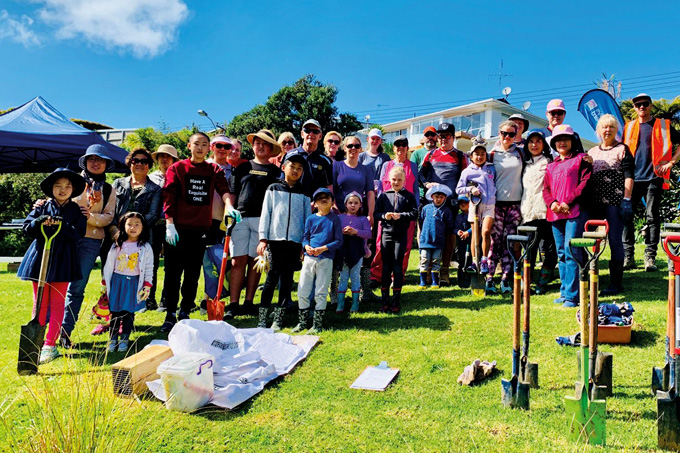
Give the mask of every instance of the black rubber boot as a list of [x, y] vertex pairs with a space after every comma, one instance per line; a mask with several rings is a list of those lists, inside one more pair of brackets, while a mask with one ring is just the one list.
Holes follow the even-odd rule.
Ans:
[[257, 327], [260, 328], [266, 328], [267, 318], [268, 311], [269, 307], [259, 307], [258, 314], [258, 322]]
[[370, 281], [370, 269], [362, 266], [360, 270], [360, 278], [361, 286], [360, 299], [362, 303], [369, 302], [374, 302], [378, 300], [378, 298], [373, 292], [371, 288]]
[[600, 296], [612, 296], [617, 295], [623, 292], [622, 279], [623, 281], [623, 268], [624, 270], [623, 262], [619, 261], [610, 261], [609, 267], [610, 271], [610, 283], [608, 287], [600, 292]]
[[308, 335], [314, 335], [320, 333], [323, 329], [323, 317], [326, 310], [315, 310], [313, 318], [313, 324], [311, 328], [307, 332]]
[[389, 288], [386, 289], [382, 289], [381, 292], [381, 305], [382, 303], [381, 311], [387, 314], [390, 310], [390, 305]]
[[277, 331], [281, 330], [283, 325], [284, 309], [283, 307], [278, 307], [274, 308], [274, 320], [271, 326], [271, 330]]
[[299, 309], [298, 312], [298, 324], [293, 328], [291, 332], [294, 333], [300, 332], [305, 329], [306, 329], [308, 317], [309, 317], [309, 308], [305, 309]]
[[401, 290], [393, 290], [393, 294], [391, 306], [391, 312], [395, 314], [399, 313], [401, 309], [400, 302]]

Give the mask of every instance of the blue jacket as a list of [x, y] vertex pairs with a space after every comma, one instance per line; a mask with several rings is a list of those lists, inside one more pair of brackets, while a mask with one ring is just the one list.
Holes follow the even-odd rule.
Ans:
[[270, 241], [289, 241], [302, 243], [306, 219], [311, 215], [311, 199], [304, 194], [302, 185], [298, 182], [292, 188], [285, 182], [275, 182], [268, 187], [265, 194], [259, 225], [259, 239]]
[[445, 245], [445, 239], [447, 235], [452, 234], [454, 219], [452, 213], [445, 203], [438, 207], [433, 204], [435, 203], [431, 203], [423, 207], [420, 216], [422, 223], [419, 245], [420, 249], [443, 249]]
[[[45, 241], [41, 231], [41, 222], [37, 220], [43, 215], [62, 217], [62, 227], [52, 243], [46, 282], [69, 282], [82, 279], [77, 251], [77, 241], [85, 236], [87, 221], [82, 214], [80, 208], [75, 202], [70, 201], [61, 207], [52, 199], [48, 199], [44, 204], [32, 210], [24, 222], [23, 231], [29, 236], [35, 239], [31, 244], [23, 258], [17, 273], [18, 277], [24, 280], [38, 281], [40, 273], [40, 267]], [[57, 226], [50, 226], [45, 228], [48, 237], [56, 231]]]
[[[315, 257], [309, 256], [313, 259], [334, 259], [335, 255], [335, 251], [341, 247], [343, 242], [343, 236], [341, 222], [338, 216], [332, 212], [324, 216], [313, 214], [307, 217], [305, 224], [305, 229], [302, 243], [303, 247], [308, 245], [313, 248], [325, 246], [329, 249]], [[305, 257], [309, 255], [305, 251]]]

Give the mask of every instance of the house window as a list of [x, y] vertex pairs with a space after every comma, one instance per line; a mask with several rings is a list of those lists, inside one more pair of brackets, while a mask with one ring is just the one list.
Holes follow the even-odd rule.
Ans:
[[422, 134], [425, 128], [432, 126], [436, 128], [438, 128], [437, 127], [439, 123], [438, 119], [431, 119], [429, 120], [425, 120], [418, 122], [413, 123], [412, 126], [412, 133], [413, 135]]

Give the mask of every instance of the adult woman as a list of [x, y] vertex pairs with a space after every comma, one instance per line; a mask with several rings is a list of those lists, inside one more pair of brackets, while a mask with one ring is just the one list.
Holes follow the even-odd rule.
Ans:
[[375, 190], [377, 190], [380, 177], [380, 169], [384, 163], [390, 160], [389, 154], [385, 153], [382, 144], [382, 133], [379, 129], [375, 128], [369, 131], [368, 140], [369, 148], [364, 152], [359, 155], [359, 163], [371, 169], [375, 183]]
[[592, 191], [589, 198], [592, 204], [590, 208], [590, 218], [600, 219], [605, 218], [609, 225], [609, 232], [608, 236], [611, 253], [611, 259], [609, 263], [610, 275], [609, 287], [601, 291], [601, 295], [606, 296], [615, 295], [622, 292], [623, 265], [624, 253], [622, 239], [623, 224], [633, 215], [631, 198], [634, 180], [635, 161], [627, 146], [617, 141], [618, 122], [612, 114], [606, 114], [599, 118], [596, 129], [596, 134], [602, 140], [599, 145], [589, 150], [587, 154], [592, 158], [593, 171], [589, 187]]
[[[372, 225], [375, 202], [374, 179], [372, 170], [360, 164], [358, 159], [362, 148], [360, 139], [354, 136], [349, 136], [345, 138], [343, 146], [346, 156], [344, 161], [333, 163], [333, 189], [337, 207], [340, 212], [345, 212], [346, 208], [343, 202], [347, 194], [354, 192], [360, 193], [363, 198], [362, 206], [364, 206], [363, 214], [367, 216]], [[371, 292], [368, 283], [370, 269], [364, 266], [361, 271], [362, 290]], [[334, 272], [331, 287], [331, 296], [337, 293], [337, 276]], [[338, 297], [330, 299], [333, 303]]]
[[[150, 310], [156, 304], [159, 311], [165, 311], [164, 297], [161, 297], [160, 303], [156, 303], [157, 277], [157, 272], [159, 265], [160, 252], [164, 244], [165, 234], [165, 217], [162, 211], [155, 225], [152, 225], [151, 234], [156, 239], [151, 244], [154, 257], [153, 285], [147, 302], [147, 306]], [[162, 188], [165, 183], [165, 175], [168, 169], [171, 165], [179, 160], [178, 152], [175, 147], [169, 144], [163, 144], [158, 147], [157, 151], [151, 154], [154, 161], [158, 165], [157, 170], [149, 174], [148, 178]]]
[[506, 120], [499, 125], [499, 140], [495, 143], [490, 156], [496, 172], [496, 201], [494, 223], [491, 233], [492, 241], [489, 258], [489, 272], [486, 282], [486, 289], [488, 293], [497, 293], [493, 278], [497, 264], [500, 260], [502, 270], [501, 293], [509, 293], [512, 289], [510, 278], [512, 270], [512, 259], [507, 248], [507, 236], [516, 234], [517, 228], [521, 221], [522, 175], [523, 166], [521, 153], [517, 150], [515, 140], [517, 133], [517, 125], [512, 121]]
[[[400, 136], [393, 142], [394, 158], [382, 165], [380, 173], [380, 183], [378, 189], [378, 194], [391, 189], [390, 176], [391, 169], [398, 166], [404, 170], [405, 178], [404, 188], [413, 194], [416, 200], [416, 207], [419, 202], [418, 177], [418, 169], [417, 164], [409, 160], [408, 138], [404, 136]], [[382, 230], [379, 226], [376, 241], [376, 253], [371, 266], [371, 279], [375, 281], [380, 281], [382, 274], [382, 263], [381, 242]], [[415, 222], [411, 222], [407, 230], [406, 250], [402, 266], [404, 275], [408, 266], [408, 260], [412, 245], [415, 232]]]
[[269, 159], [269, 162], [274, 164], [278, 167], [281, 167], [282, 160], [289, 151], [298, 147], [298, 145], [293, 134], [290, 132], [284, 132], [280, 134], [277, 141], [281, 148], [281, 152], [277, 155]]
[[[126, 177], [116, 179], [113, 183], [113, 188], [116, 194], [117, 203], [114, 218], [114, 225], [110, 229], [110, 237], [104, 241], [111, 249], [112, 239], [118, 231], [116, 226], [122, 215], [128, 212], [140, 212], [145, 218], [148, 225], [155, 225], [161, 214], [161, 187], [152, 181], [148, 176], [150, 168], [153, 163], [153, 157], [146, 149], [140, 148], [132, 151], [126, 158], [126, 165], [131, 169], [131, 175]], [[155, 242], [162, 242], [165, 233], [160, 237], [155, 236], [152, 229], [150, 235], [150, 243], [153, 249]], [[153, 310], [158, 308], [155, 299], [147, 298], [146, 309]], [[154, 279], [152, 288], [156, 287], [156, 280]]]
[[95, 144], [88, 147], [84, 156], [79, 159], [79, 165], [83, 170], [82, 175], [87, 183], [85, 191], [73, 199], [80, 207], [87, 220], [87, 228], [85, 236], [78, 241], [77, 250], [82, 278], [69, 284], [65, 302], [65, 309], [64, 318], [61, 329], [61, 345], [65, 348], [71, 348], [70, 336], [77, 322], [84, 296], [84, 292], [91, 272], [95, 265], [105, 233], [105, 229], [113, 219], [116, 202], [116, 198], [112, 193], [111, 185], [106, 182], [106, 172], [115, 169], [115, 162], [107, 156], [107, 149], [102, 145]]
[[340, 133], [335, 131], [330, 131], [325, 135], [323, 140], [325, 153], [331, 160], [336, 161], [343, 161], [346, 153], [342, 150], [340, 150], [340, 144], [342, 141], [342, 137]]

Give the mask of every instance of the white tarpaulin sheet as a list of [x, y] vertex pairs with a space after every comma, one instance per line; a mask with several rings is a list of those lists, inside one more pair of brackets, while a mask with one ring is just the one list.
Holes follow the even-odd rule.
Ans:
[[[300, 361], [304, 359], [319, 340], [318, 336], [292, 336], [261, 328], [238, 329], [222, 321], [203, 321], [195, 319], [179, 321], [169, 334], [168, 342], [154, 340], [153, 344], [166, 344], [170, 346], [175, 356], [190, 352], [205, 352], [215, 357], [214, 372], [214, 397], [209, 403], [229, 409], [236, 407], [263, 390], [266, 384], [279, 376], [289, 373]], [[153, 395], [164, 402], [167, 398], [160, 379], [146, 383]]]

